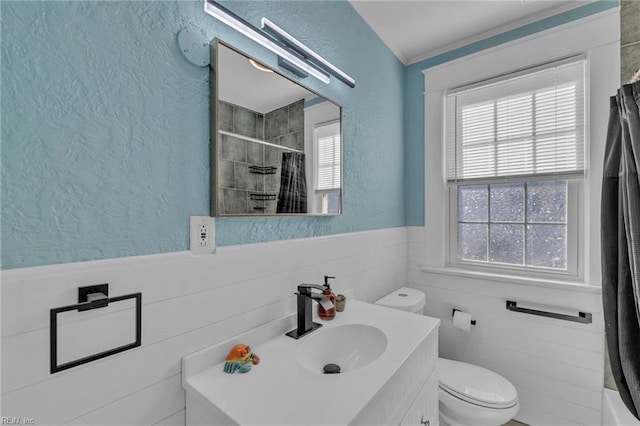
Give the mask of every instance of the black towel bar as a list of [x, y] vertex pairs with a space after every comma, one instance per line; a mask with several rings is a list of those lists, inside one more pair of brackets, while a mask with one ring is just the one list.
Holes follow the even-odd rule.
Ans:
[[518, 307], [516, 301], [512, 301], [506, 300], [506, 309], [511, 311], [546, 317], [575, 322], [587, 324], [592, 323], [592, 314], [584, 312], [578, 312], [577, 316], [570, 315], [551, 312], [533, 309], [528, 308]]
[[[72, 305], [50, 309], [50, 372], [52, 374], [109, 356], [130, 349], [141, 346], [142, 324], [142, 313], [141, 292], [104, 299], [104, 298], [94, 301], [89, 301]], [[111, 303], [122, 301], [128, 299], [135, 299], [136, 331], [136, 340], [131, 343], [95, 354], [58, 365], [57, 362], [57, 314], [74, 310], [81, 311], [96, 308], [104, 307]]]

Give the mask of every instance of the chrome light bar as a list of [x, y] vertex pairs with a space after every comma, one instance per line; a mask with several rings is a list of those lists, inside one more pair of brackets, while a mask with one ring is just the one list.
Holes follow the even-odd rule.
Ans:
[[329, 83], [331, 74], [351, 87], [355, 87], [355, 81], [350, 77], [298, 41], [265, 18], [261, 21], [264, 28], [271, 32], [279, 31], [283, 34], [275, 35], [276, 39], [269, 37], [240, 17], [213, 0], [204, 0], [204, 9], [206, 13], [239, 32], [278, 55], [288, 65], [292, 65], [305, 73], [314, 77], [327, 84]]
[[314, 65], [334, 76], [347, 85], [352, 88], [355, 87], [355, 80], [299, 41], [268, 19], [263, 17], [261, 21], [261, 27], [282, 42], [289, 48], [294, 50]]
[[306, 73], [313, 76], [323, 82], [328, 84], [330, 80], [329, 74], [319, 71], [301, 58], [296, 56], [285, 48], [262, 34], [259, 30], [243, 19], [213, 0], [204, 0], [204, 11], [208, 14], [225, 24], [248, 37], [259, 44], [268, 49]]

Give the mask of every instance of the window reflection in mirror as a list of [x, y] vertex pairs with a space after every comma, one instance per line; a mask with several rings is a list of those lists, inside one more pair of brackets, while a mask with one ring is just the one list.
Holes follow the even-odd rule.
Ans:
[[212, 214], [216, 216], [235, 215], [270, 215], [291, 214], [334, 215], [342, 213], [342, 147], [341, 110], [339, 106], [220, 41], [215, 42], [214, 68], [212, 72], [212, 118], [211, 123], [213, 147], [212, 152], [212, 184], [211, 188]]

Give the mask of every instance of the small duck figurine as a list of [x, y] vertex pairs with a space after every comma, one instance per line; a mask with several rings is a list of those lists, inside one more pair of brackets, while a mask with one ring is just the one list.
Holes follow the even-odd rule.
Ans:
[[224, 373], [233, 373], [237, 370], [241, 373], [245, 373], [251, 370], [251, 365], [248, 364], [250, 360], [255, 366], [260, 362], [259, 357], [253, 353], [248, 345], [238, 344], [231, 349], [226, 358], [226, 361], [224, 365]]

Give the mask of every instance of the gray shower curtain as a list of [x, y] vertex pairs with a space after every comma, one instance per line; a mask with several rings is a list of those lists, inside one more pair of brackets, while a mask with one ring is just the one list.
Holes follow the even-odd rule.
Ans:
[[611, 104], [603, 174], [601, 217], [602, 265], [602, 282], [605, 329], [612, 370], [622, 400], [635, 417], [639, 419], [640, 407], [640, 184], [638, 173], [640, 166], [640, 82], [625, 85], [619, 90], [617, 96], [611, 98]]
[[296, 152], [284, 152], [282, 156], [281, 181], [279, 194], [276, 211], [278, 213], [307, 213], [307, 189], [305, 171], [305, 154]]

